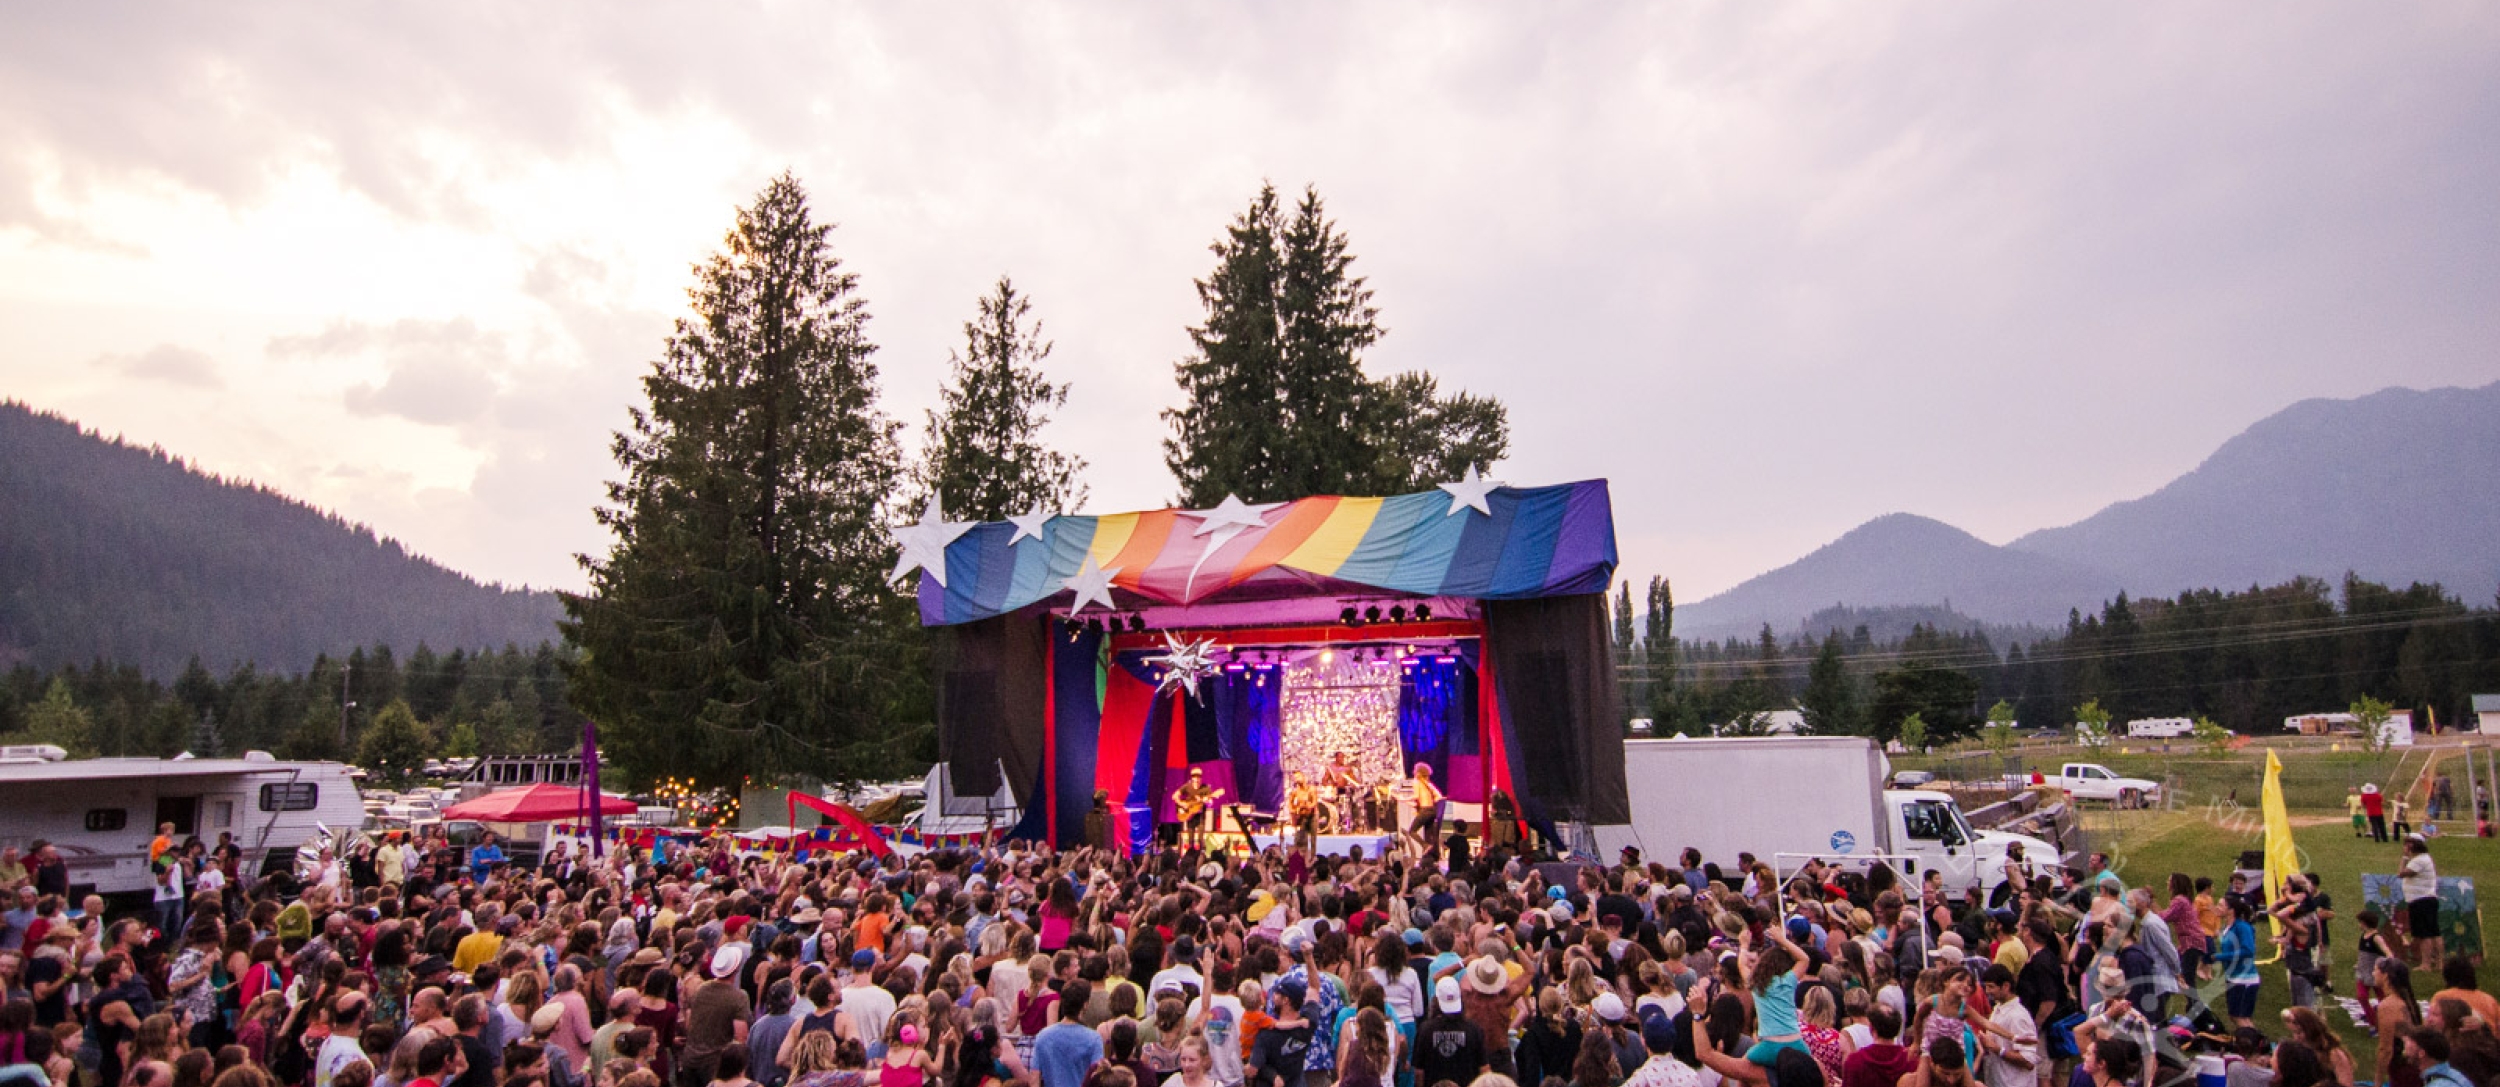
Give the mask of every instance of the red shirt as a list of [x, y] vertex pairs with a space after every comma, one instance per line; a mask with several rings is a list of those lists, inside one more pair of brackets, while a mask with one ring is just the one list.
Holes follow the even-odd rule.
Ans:
[[2385, 811], [2383, 794], [2375, 792], [2361, 794], [2364, 813], [2368, 816], [2374, 818], [2383, 817]]

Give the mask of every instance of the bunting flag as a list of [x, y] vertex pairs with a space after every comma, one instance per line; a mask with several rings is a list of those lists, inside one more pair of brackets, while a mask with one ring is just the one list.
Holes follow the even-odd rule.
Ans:
[[[2293, 841], [2290, 822], [2280, 779], [2282, 765], [2273, 750], [2268, 749], [2261, 796], [2261, 812], [2264, 829], [2264, 860], [2263, 884], [2267, 902], [2278, 901], [2285, 879], [2300, 871], [2298, 850]], [[2281, 921], [2269, 914], [2273, 935], [2281, 936]], [[2274, 956], [2263, 961], [2270, 963], [2281, 957], [2283, 945], [2277, 943]]]
[[944, 575], [923, 569], [917, 593], [924, 626], [974, 622], [1064, 596], [1082, 573], [1108, 572], [1110, 586], [1157, 605], [1181, 605], [1312, 593], [1313, 586], [1480, 599], [1521, 599], [1605, 591], [1617, 562], [1608, 490], [1604, 479], [1533, 488], [1493, 487], [1483, 493], [1484, 511], [1444, 489], [1380, 498], [1321, 496], [1254, 508], [1232, 501], [1216, 510], [1162, 510], [1097, 516], [1065, 515], [1050, 518], [1037, 534], [1027, 522], [984, 522], [958, 534], [944, 550]]
[[878, 857], [884, 857], [892, 853], [892, 849], [875, 827], [850, 807], [793, 790], [788, 793], [788, 822], [795, 829], [797, 810], [803, 806], [833, 818], [841, 827], [860, 840], [861, 845]]

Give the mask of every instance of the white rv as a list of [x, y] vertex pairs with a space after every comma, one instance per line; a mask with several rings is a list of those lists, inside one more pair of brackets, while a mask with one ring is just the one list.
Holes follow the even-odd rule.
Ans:
[[65, 859], [73, 892], [111, 894], [151, 891], [153, 884], [147, 861], [148, 845], [160, 823], [174, 823], [177, 841], [194, 835], [212, 846], [228, 831], [244, 852], [242, 872], [247, 880], [292, 862], [296, 848], [326, 827], [341, 831], [359, 828], [364, 818], [362, 799], [346, 765], [328, 762], [284, 762], [257, 750], [235, 759], [127, 758], [68, 760], [57, 746], [0, 749], [0, 845], [26, 850], [37, 839], [50, 841]]
[[2162, 739], [2188, 737], [2194, 734], [2195, 726], [2193, 719], [2182, 717], [2134, 719], [2128, 722], [2127, 735], [2131, 738], [2157, 738]]

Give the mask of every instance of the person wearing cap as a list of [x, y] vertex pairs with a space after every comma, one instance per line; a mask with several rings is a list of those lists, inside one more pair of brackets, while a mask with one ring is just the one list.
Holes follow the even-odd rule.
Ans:
[[[1426, 1085], [1445, 1081], [1467, 1085], [1491, 1069], [1486, 1032], [1465, 1013], [1465, 1002], [1460, 981], [1455, 977], [1443, 977], [1434, 984], [1433, 1013], [1417, 1024], [1413, 1054], [1417, 1083]], [[1507, 1023], [1502, 1037], [1507, 1041]]]
[[1300, 978], [1284, 977], [1270, 988], [1272, 1022], [1259, 1031], [1245, 1060], [1245, 1083], [1251, 1087], [1301, 1087], [1311, 1058], [1315, 1028], [1304, 1007], [1308, 992]]
[[896, 997], [876, 983], [874, 972], [878, 957], [874, 951], [862, 948], [851, 956], [849, 977], [840, 991], [839, 1007], [850, 1019], [865, 1044], [871, 1060], [882, 1059], [885, 1048], [884, 1039], [886, 1024], [897, 1008]]
[[747, 958], [749, 944], [729, 941], [712, 953], [703, 969], [703, 978], [684, 1000], [685, 1029], [684, 1046], [677, 1068], [679, 1082], [687, 1087], [703, 1087], [713, 1079], [724, 1050], [744, 1044], [751, 1019], [749, 1005], [736, 980]]
[[2361, 786], [2361, 802], [2370, 827], [2372, 840], [2381, 844], [2389, 841], [2384, 798], [2376, 784], [2372, 783]]
[[1641, 1034], [1628, 1006], [1617, 993], [1607, 990], [1599, 993], [1589, 1006], [1597, 1021], [1597, 1029], [1603, 1031], [1605, 1042], [1614, 1050], [1615, 1064], [1618, 1069], [1638, 1069], [1646, 1062], [1647, 1054]]
[[[1674, 1022], [1666, 1016], [1653, 1016], [1643, 1020], [1638, 1034], [1647, 1058], [1625, 1079], [1624, 1087], [1700, 1087], [1701, 1080], [1697, 1071], [1676, 1058], [1673, 1053], [1678, 1038]], [[1840, 1087], [1833, 1083], [1826, 1087]]]

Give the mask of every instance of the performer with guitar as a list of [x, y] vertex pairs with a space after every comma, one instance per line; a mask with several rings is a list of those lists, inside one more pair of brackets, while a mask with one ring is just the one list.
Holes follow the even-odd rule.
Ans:
[[1206, 785], [1201, 768], [1191, 767], [1187, 781], [1173, 795], [1179, 821], [1183, 829], [1184, 848], [1205, 848], [1208, 816], [1211, 804], [1225, 792]]
[[1296, 770], [1286, 801], [1287, 813], [1295, 827], [1297, 846], [1306, 850], [1315, 849], [1321, 804], [1319, 790], [1311, 784], [1306, 772]]

